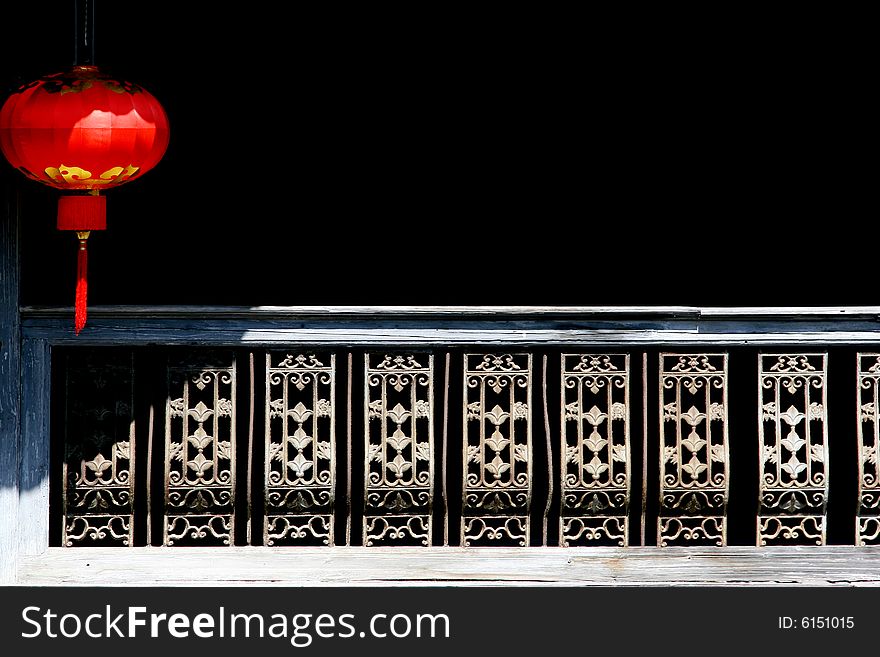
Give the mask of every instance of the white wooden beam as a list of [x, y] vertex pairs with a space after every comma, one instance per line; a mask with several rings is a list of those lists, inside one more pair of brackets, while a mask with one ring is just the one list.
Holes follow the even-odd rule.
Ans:
[[871, 548], [825, 547], [759, 549], [744, 546], [723, 548], [480, 548], [276, 548], [254, 547], [212, 548], [51, 548], [40, 557], [22, 557], [18, 583], [24, 585], [57, 586], [175, 585], [198, 586], [274, 585], [319, 586], [455, 586], [536, 585], [707, 586], [880, 585], [880, 551]]

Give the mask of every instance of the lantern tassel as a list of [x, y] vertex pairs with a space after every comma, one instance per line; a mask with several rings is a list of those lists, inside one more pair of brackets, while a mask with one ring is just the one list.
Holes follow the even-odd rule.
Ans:
[[87, 243], [90, 233], [89, 231], [77, 231], [76, 233], [79, 244], [77, 262], [77, 278], [75, 298], [75, 332], [77, 336], [85, 326], [87, 319], [87, 304], [88, 282], [87, 278], [88, 270], [88, 256]]

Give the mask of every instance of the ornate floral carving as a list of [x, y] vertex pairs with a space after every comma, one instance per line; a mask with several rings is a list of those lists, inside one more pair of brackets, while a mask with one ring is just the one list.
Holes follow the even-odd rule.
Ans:
[[517, 363], [513, 355], [509, 354], [504, 354], [498, 355], [488, 354], [482, 356], [482, 360], [473, 367], [476, 371], [490, 372], [499, 371], [506, 372], [519, 371], [523, 368]]
[[710, 355], [700, 354], [698, 355], [677, 355], [678, 359], [676, 363], [669, 366], [669, 371], [675, 373], [709, 373], [717, 371], [717, 367], [710, 362]]
[[569, 366], [569, 371], [573, 373], [595, 373], [606, 374], [610, 372], [620, 372], [619, 367], [614, 363], [612, 355], [594, 354], [586, 354], [573, 357], [579, 358], [578, 362]]
[[417, 362], [414, 355], [385, 355], [383, 359], [374, 365], [374, 369], [381, 370], [425, 370], [426, 368]]
[[[790, 372], [804, 373], [817, 371], [815, 367], [810, 361], [810, 355], [799, 355], [782, 354], [784, 355], [766, 356], [766, 358], [776, 358], [776, 362], [769, 366], [766, 371], [779, 373]], [[769, 361], [765, 364], [770, 365]]]

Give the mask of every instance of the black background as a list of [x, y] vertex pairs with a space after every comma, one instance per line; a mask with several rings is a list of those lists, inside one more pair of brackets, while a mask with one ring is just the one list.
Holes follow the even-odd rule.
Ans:
[[[323, 304], [551, 304], [837, 305], [877, 303], [875, 248], [876, 107], [859, 17], [747, 14], [626, 13], [618, 15], [519, 12], [501, 4], [480, 14], [471, 7], [326, 6], [321, 13], [292, 2], [97, 2], [97, 63], [157, 95], [169, 114], [172, 132], [168, 154], [153, 172], [109, 193], [109, 231], [92, 236], [90, 303]], [[308, 611], [336, 610], [342, 600], [371, 611], [411, 610], [428, 597], [430, 610], [452, 614], [458, 642], [418, 647], [425, 654], [448, 653], [450, 645], [521, 649], [523, 644], [600, 650], [599, 628], [612, 629], [617, 645], [656, 649], [656, 644], [763, 646], [838, 648], [870, 629], [869, 602], [854, 590], [571, 590], [494, 590], [494, 596], [469, 589], [317, 591], [315, 596], [280, 589], [232, 591], [243, 610], [305, 597], [320, 602]], [[73, 299], [74, 237], [54, 230], [58, 191], [40, 186], [0, 162], [0, 185], [19, 200], [23, 222], [23, 303], [69, 305]], [[73, 2], [5, 2], [0, 9], [0, 93], [73, 64]], [[20, 608], [28, 603], [80, 608], [87, 591], [71, 588], [1, 591], [7, 640], [18, 636]], [[192, 608], [219, 598], [215, 590], [88, 592], [88, 603], [138, 604], [155, 593], [164, 607], [183, 596]], [[858, 633], [786, 633], [774, 629], [779, 616], [856, 614]], [[500, 617], [523, 631], [492, 632]]]
[[[869, 186], [876, 134], [864, 119], [871, 110], [859, 38], [830, 41], [838, 29], [829, 22], [826, 33], [801, 26], [798, 16], [701, 18], [693, 26], [668, 15], [607, 16], [441, 8], [327, 7], [321, 14], [292, 3], [119, 2], [97, 1], [97, 64], [152, 91], [169, 113], [172, 141], [163, 162], [143, 178], [109, 192], [109, 230], [92, 237], [91, 304], [547, 304], [835, 305], [876, 303]], [[23, 303], [70, 305], [76, 254], [72, 236], [54, 230], [57, 191], [27, 180], [4, 163], [0, 182], [18, 189], [24, 224]], [[10, 92], [20, 83], [69, 67], [73, 57], [73, 1], [5, 4], [0, 13], [0, 89]]]

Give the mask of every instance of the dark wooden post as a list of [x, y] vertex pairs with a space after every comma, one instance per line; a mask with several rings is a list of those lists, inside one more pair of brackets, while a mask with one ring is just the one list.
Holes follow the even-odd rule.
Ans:
[[0, 219], [0, 584], [12, 583], [15, 578], [18, 549], [17, 521], [18, 515], [20, 444], [20, 342], [19, 288], [20, 274], [19, 260], [20, 248], [19, 242], [20, 224], [17, 199], [13, 186], [9, 184], [0, 187], [3, 191]]

